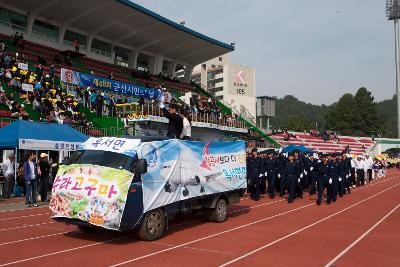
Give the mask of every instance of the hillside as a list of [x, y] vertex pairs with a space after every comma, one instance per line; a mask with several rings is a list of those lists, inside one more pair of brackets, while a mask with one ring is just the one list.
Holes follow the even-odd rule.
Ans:
[[[327, 129], [327, 118], [329, 113], [337, 104], [337, 102], [329, 106], [323, 105], [316, 105], [302, 101], [292, 95], [288, 95], [282, 98], [278, 98], [276, 104], [276, 117], [270, 119], [272, 129], [289, 129], [297, 131], [302, 131], [306, 129], [318, 128], [320, 130]], [[375, 103], [375, 107], [378, 119], [376, 123], [377, 135], [382, 135], [382, 137], [396, 137], [396, 96], [392, 97], [394, 98]]]

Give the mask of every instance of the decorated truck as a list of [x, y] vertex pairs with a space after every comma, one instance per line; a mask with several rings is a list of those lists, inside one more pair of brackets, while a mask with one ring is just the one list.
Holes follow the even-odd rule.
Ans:
[[227, 205], [238, 202], [246, 190], [246, 158], [244, 141], [220, 142], [199, 142], [157, 138], [122, 138], [104, 137], [102, 138], [89, 138], [70, 158], [66, 164], [60, 166], [53, 184], [50, 205], [52, 216], [55, 220], [76, 225], [83, 231], [93, 231], [99, 228], [121, 231], [135, 230], [142, 240], [154, 240], [160, 238], [168, 227], [168, 220], [179, 214], [188, 214], [199, 209], [204, 210], [209, 220], [215, 222], [224, 222], [228, 216]]

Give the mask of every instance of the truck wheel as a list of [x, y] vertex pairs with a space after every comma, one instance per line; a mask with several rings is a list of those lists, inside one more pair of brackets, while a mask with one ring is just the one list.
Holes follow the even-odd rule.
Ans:
[[164, 213], [161, 209], [157, 209], [146, 213], [146, 214], [143, 222], [140, 227], [138, 231], [138, 235], [141, 240], [150, 241], [158, 239], [163, 235], [165, 228], [165, 217]]
[[215, 222], [217, 223], [221, 223], [226, 220], [227, 216], [227, 204], [225, 200], [225, 199], [222, 198], [218, 200], [218, 201], [215, 208], [209, 210], [209, 221]]
[[79, 230], [85, 233], [93, 233], [97, 232], [98, 229], [95, 227], [88, 226], [82, 225], [78, 225]]

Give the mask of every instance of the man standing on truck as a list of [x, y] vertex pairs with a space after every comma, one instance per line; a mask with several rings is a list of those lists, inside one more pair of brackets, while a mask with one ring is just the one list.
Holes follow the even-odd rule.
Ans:
[[251, 155], [248, 157], [247, 162], [247, 172], [249, 184], [249, 188], [251, 193], [251, 199], [257, 201], [260, 199], [260, 177], [262, 176], [261, 172], [262, 168], [262, 162], [261, 158], [258, 157], [257, 152], [257, 148], [253, 148], [251, 151]]
[[169, 120], [167, 136], [172, 139], [179, 139], [181, 135], [183, 127], [183, 119], [177, 112], [177, 107], [174, 103], [169, 105], [169, 109], [167, 110], [163, 104], [161, 104], [160, 107], [162, 110], [165, 117]]

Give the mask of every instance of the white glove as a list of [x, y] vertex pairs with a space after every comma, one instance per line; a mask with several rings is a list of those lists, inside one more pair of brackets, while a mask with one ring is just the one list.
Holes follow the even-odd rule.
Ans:
[[314, 168], [312, 167], [310, 167], [310, 171], [313, 171]]
[[278, 174], [278, 178], [281, 178], [281, 176], [282, 175]]
[[339, 182], [343, 180], [341, 179], [343, 178], [339, 177]]
[[306, 171], [304, 171], [304, 174], [307, 175], [309, 173]]
[[301, 181], [299, 177], [298, 182], [299, 184]]
[[264, 175], [267, 176], [267, 172], [265, 172]]
[[303, 178], [303, 174], [300, 174], [300, 178]]
[[332, 178], [329, 179], [329, 184], [332, 184]]
[[262, 177], [264, 175], [260, 174], [259, 177]]
[[164, 103], [160, 103], [159, 105], [160, 109], [163, 109], [165, 107]]
[[346, 175], [346, 178], [349, 178], [349, 175]]

